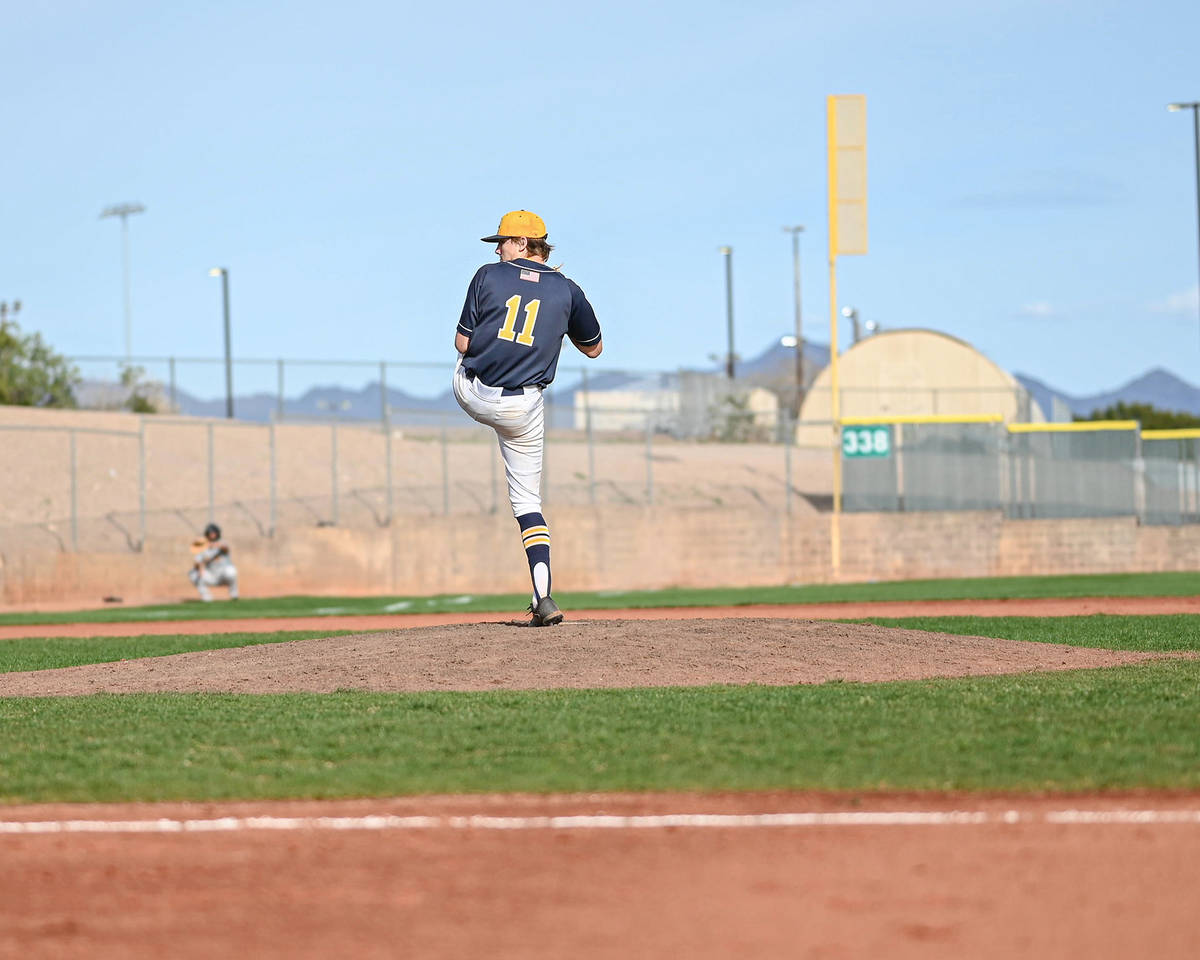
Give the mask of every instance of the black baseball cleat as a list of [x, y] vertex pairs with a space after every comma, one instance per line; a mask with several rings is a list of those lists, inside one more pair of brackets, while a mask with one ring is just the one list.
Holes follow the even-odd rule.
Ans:
[[547, 596], [541, 599], [535, 608], [531, 602], [529, 609], [532, 615], [531, 626], [552, 626], [561, 623], [564, 618], [563, 614], [551, 597]]

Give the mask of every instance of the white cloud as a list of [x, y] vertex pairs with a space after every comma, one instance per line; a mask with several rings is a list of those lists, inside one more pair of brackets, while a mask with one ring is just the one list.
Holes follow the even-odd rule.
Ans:
[[1200, 285], [1184, 292], [1171, 294], [1162, 300], [1154, 302], [1151, 306], [1153, 312], [1179, 315], [1188, 314], [1195, 314], [1200, 308]]
[[1049, 318], [1059, 315], [1054, 307], [1047, 301], [1036, 301], [1022, 305], [1019, 311], [1019, 316], [1034, 318]]

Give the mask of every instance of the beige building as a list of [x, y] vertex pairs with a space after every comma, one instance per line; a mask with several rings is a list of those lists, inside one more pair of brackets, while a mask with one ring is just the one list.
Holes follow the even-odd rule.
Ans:
[[[964, 341], [934, 330], [913, 329], [882, 332], [861, 340], [839, 356], [840, 417], [1000, 414], [1006, 422], [1044, 422], [1044, 413], [1014, 377]], [[828, 445], [831, 440], [831, 370], [827, 366], [814, 380], [804, 400], [797, 429], [797, 443], [806, 446]]]
[[[774, 392], [742, 383], [731, 384], [722, 375], [691, 372], [650, 377], [615, 389], [576, 391], [574, 399], [574, 427], [578, 430], [586, 429], [589, 409], [594, 429], [600, 431], [645, 431], [648, 425], [681, 436], [707, 436], [715, 430], [719, 433], [723, 415], [734, 409], [764, 431], [774, 430], [779, 414], [779, 402]], [[726, 406], [731, 396], [736, 402], [733, 408]]]

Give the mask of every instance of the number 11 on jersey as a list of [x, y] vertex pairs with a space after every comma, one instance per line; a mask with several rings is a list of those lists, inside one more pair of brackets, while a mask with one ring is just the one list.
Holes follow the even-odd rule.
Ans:
[[537, 299], [532, 300], [525, 305], [525, 318], [520, 331], [514, 334], [516, 322], [520, 307], [521, 295], [514, 295], [505, 302], [507, 310], [504, 322], [498, 332], [498, 338], [528, 346], [533, 345], [534, 335], [534, 330], [541, 301]]

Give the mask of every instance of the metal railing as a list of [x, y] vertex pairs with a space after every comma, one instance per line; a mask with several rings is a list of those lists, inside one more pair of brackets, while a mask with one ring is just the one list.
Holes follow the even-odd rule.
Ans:
[[[794, 383], [765, 375], [730, 380], [716, 371], [619, 369], [572, 363], [565, 353], [554, 386], [547, 391], [550, 427], [612, 433], [640, 431], [646, 418], [653, 415], [660, 431], [679, 437], [720, 437], [731, 422], [766, 429], [793, 408]], [[352, 359], [343, 361], [289, 358], [235, 358], [232, 362], [240, 395], [233, 397], [235, 417], [261, 422], [316, 418], [350, 421], [376, 420], [381, 424], [419, 422], [420, 413], [458, 410], [448, 389], [454, 363]], [[180, 411], [183, 373], [198, 405], [183, 412], [193, 415], [222, 416], [225, 399], [201, 400], [224, 391], [224, 359], [201, 357], [87, 355], [68, 358], [77, 365], [96, 367], [108, 388], [101, 393], [96, 385], [87, 405], [120, 406], [122, 394], [116, 384], [123, 369], [130, 366], [145, 370], [161, 410]], [[1000, 411], [1011, 421], [1030, 421], [1034, 407], [1028, 393], [1022, 387], [843, 387], [839, 389], [841, 414], [936, 415]], [[320, 407], [306, 395], [289, 397], [286, 392], [299, 378], [310, 385], [313, 372], [330, 373], [336, 383], [357, 380], [359, 388], [341, 388], [342, 400]], [[806, 429], [829, 421], [829, 388], [808, 389]], [[248, 379], [254, 395], [243, 392]], [[829, 437], [821, 433], [819, 445], [827, 444]], [[731, 394], [743, 407], [729, 404]]]

